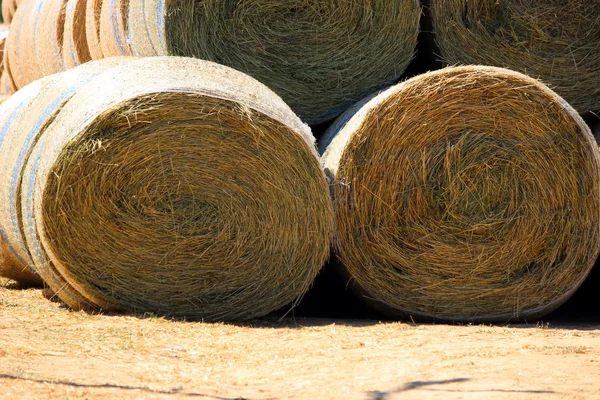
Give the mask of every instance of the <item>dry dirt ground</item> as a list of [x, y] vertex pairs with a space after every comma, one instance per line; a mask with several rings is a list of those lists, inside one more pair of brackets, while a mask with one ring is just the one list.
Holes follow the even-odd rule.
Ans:
[[358, 399], [377, 400], [439, 398], [531, 399], [600, 398], [600, 324], [555, 326], [543, 323], [505, 327], [428, 325], [366, 321], [307, 319], [274, 320], [241, 325], [194, 323], [152, 317], [93, 315], [70, 311], [45, 299], [40, 290], [14, 290], [0, 279], [0, 398], [23, 399], [166, 399], [187, 398], [210, 399]]

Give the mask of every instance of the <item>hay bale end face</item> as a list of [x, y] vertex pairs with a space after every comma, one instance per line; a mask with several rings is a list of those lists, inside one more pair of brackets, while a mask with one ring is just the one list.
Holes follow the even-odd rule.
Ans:
[[[600, 1], [565, 0], [524, 1], [510, 0], [499, 1], [491, 0], [430, 0], [435, 34], [441, 57], [448, 65], [465, 64], [490, 65], [512, 69], [542, 80], [566, 100], [581, 113], [600, 109], [600, 14]], [[592, 96], [588, 96], [591, 87]]]
[[216, 62], [247, 73], [265, 84], [281, 96], [301, 118], [311, 123], [322, 122], [333, 118], [364, 95], [383, 84], [393, 82], [400, 77], [413, 57], [417, 40], [421, 10], [419, 0], [352, 0], [348, 1], [330, 0], [309, 1], [301, 0], [237, 2], [214, 0], [201, 1], [181, 0], [166, 2], [162, 0], [130, 0], [129, 36], [133, 54], [138, 56], [161, 55], [191, 56]]
[[32, 201], [22, 201], [27, 242], [40, 273], [61, 299], [74, 308], [147, 312], [207, 320], [241, 320], [263, 315], [297, 301], [305, 293], [328, 256], [334, 221], [326, 181], [318, 160], [311, 132], [291, 111], [280, 98], [257, 81], [237, 71], [208, 62], [174, 57], [152, 57], [109, 69], [76, 93], [64, 106], [53, 122], [48, 126], [29, 157], [22, 190]]
[[519, 73], [493, 67], [457, 67], [421, 75], [385, 91], [361, 108], [337, 133], [323, 155], [322, 162], [332, 180], [336, 221], [336, 250], [357, 290], [370, 302], [392, 316], [412, 316], [428, 319], [459, 321], [502, 321], [540, 316], [559, 306], [578, 288], [594, 264], [600, 248], [600, 166], [598, 149], [585, 123], [567, 103], [539, 82]]

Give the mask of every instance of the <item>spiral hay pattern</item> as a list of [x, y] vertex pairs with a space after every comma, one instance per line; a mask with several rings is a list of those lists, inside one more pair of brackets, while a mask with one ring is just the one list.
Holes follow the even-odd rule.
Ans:
[[319, 164], [310, 131], [275, 94], [255, 80], [229, 68], [198, 60], [173, 57], [152, 57], [112, 68], [75, 93], [40, 137], [27, 162], [22, 185], [22, 215], [27, 244], [38, 271], [56, 294], [72, 308], [91, 310], [106, 309], [136, 312], [142, 311], [207, 320], [249, 319], [295, 303], [305, 292], [329, 255], [333, 218], [325, 178]]
[[510, 0], [430, 0], [435, 34], [442, 58], [449, 64], [472, 64], [489, 65], [508, 68], [540, 79], [546, 83], [581, 113], [600, 109], [600, 2], [575, 0], [540, 0], [532, 1]]
[[367, 300], [391, 315], [466, 321], [498, 321], [540, 316], [561, 304], [576, 290], [593, 266], [600, 248], [600, 166], [598, 149], [585, 123], [567, 103], [537, 81], [518, 73], [491, 67], [457, 67], [421, 75], [382, 93], [359, 110], [336, 134], [323, 156], [322, 162], [333, 182], [337, 251], [352, 281]]
[[171, 55], [191, 56], [224, 64], [249, 74], [268, 86], [281, 96], [301, 118], [310, 122], [317, 122], [331, 119], [371, 90], [400, 77], [411, 60], [416, 46], [421, 8], [418, 0], [320, 0], [234, 1], [208, 0], [200, 2], [189, 0], [131, 0], [129, 10], [129, 39], [134, 56]]

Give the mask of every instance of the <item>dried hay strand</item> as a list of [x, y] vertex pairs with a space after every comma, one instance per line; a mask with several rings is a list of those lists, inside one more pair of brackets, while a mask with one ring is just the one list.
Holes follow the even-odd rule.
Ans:
[[500, 321], [538, 317], [558, 307], [578, 288], [590, 271], [600, 251], [600, 155], [588, 128], [576, 112], [561, 98], [539, 82], [522, 74], [499, 68], [470, 66], [444, 69], [413, 78], [378, 95], [351, 117], [343, 116], [342, 128], [335, 135], [322, 157], [322, 163], [332, 182], [336, 223], [336, 250], [352, 282], [367, 301], [394, 317], [406, 316], [447, 321]]
[[204, 1], [182, 0], [167, 2], [163, 0], [130, 0], [128, 35], [133, 54], [138, 56], [169, 55], [191, 56], [212, 61], [235, 68], [252, 76], [271, 88], [282, 97], [301, 118], [311, 123], [322, 122], [333, 118], [363, 96], [381, 85], [394, 81], [399, 78], [412, 59], [416, 46], [421, 8], [418, 0], [328, 0], [231, 1], [209, 0]]
[[[562, 0], [527, 1], [515, 0], [431, 0], [433, 24], [442, 59], [449, 64], [477, 64], [504, 67], [541, 79], [581, 113], [600, 108], [600, 1]], [[582, 95], [591, 91], [591, 96]]]
[[127, 11], [130, 0], [107, 0], [102, 2], [100, 22], [100, 41], [102, 52], [104, 57], [119, 56], [128, 56], [132, 55], [131, 49], [127, 41]]
[[62, 53], [64, 27], [65, 23], [66, 0], [28, 0], [18, 9], [11, 25], [14, 34], [9, 35], [6, 44], [9, 62], [5, 66], [13, 78], [18, 89], [42, 77], [57, 73], [65, 70]]
[[63, 40], [63, 48], [62, 52], [64, 65], [67, 70], [91, 60], [86, 34], [86, 8], [87, 0], [67, 0], [67, 4], [65, 12], [65, 18]]
[[279, 97], [257, 81], [237, 71], [205, 61], [174, 57], [150, 57], [108, 70], [77, 91], [43, 133], [28, 159], [22, 190], [23, 220], [27, 243], [38, 271], [56, 295], [71, 307], [91, 311], [102, 309], [151, 313], [209, 320], [237, 320], [257, 317], [298, 301], [329, 256], [329, 245], [333, 231], [333, 218], [326, 180], [319, 163], [310, 131]]
[[35, 271], [26, 245], [21, 222], [21, 184], [25, 163], [44, 128], [53, 120], [63, 105], [76, 91], [101, 72], [116, 65], [135, 60], [135, 58], [111, 58], [84, 65], [60, 74], [51, 75], [28, 85], [19, 91], [15, 98], [0, 108], [0, 159], [2, 163], [0, 170], [0, 228], [2, 247], [3, 261], [0, 265], [0, 275], [14, 280], [23, 285], [42, 284]]
[[92, 59], [97, 60], [101, 59], [104, 57], [101, 46], [100, 39], [100, 21], [102, 4], [102, 0], [87, 0], [86, 7], [86, 35], [87, 45]]

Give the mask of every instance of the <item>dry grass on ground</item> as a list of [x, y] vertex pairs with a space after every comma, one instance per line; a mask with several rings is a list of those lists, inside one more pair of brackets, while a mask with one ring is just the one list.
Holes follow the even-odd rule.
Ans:
[[547, 324], [507, 327], [427, 325], [370, 321], [312, 320], [265, 321], [241, 325], [190, 323], [151, 317], [92, 315], [71, 311], [44, 299], [40, 290], [13, 290], [4, 280], [0, 283], [0, 398], [143, 399], [197, 398], [202, 399], [271, 399], [275, 398], [388, 400], [411, 398], [600, 398], [600, 325], [555, 327]]

